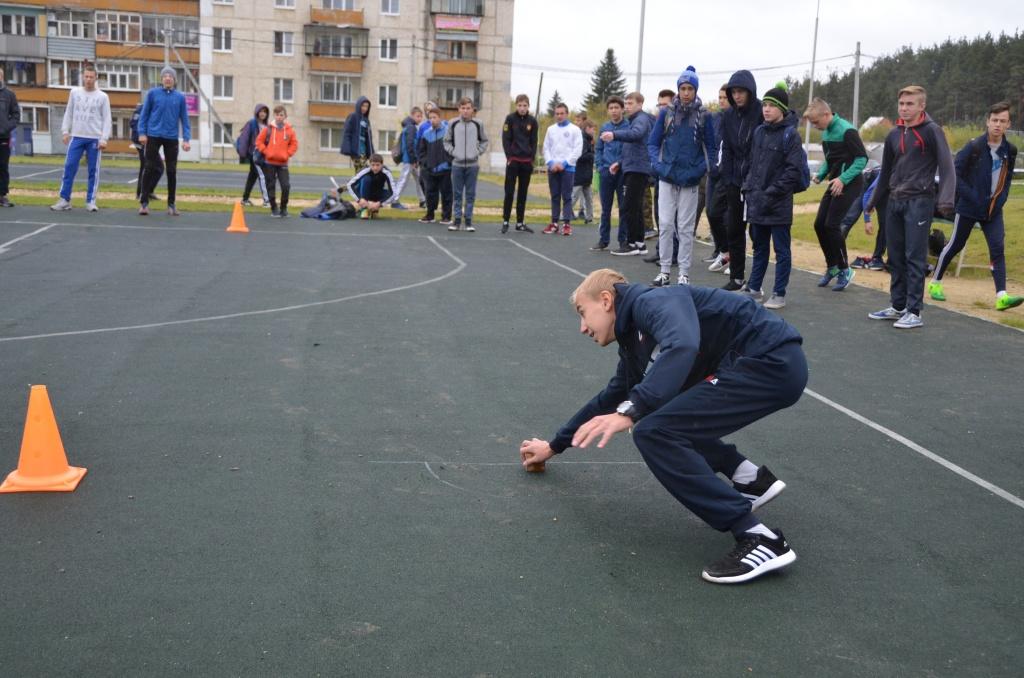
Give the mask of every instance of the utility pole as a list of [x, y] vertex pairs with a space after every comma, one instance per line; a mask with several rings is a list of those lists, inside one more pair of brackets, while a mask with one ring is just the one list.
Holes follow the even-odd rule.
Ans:
[[860, 68], [861, 44], [858, 40], [856, 44], [854, 74], [854, 87], [853, 100], [852, 121], [854, 128], [859, 129], [859, 107], [860, 85]]
[[544, 76], [544, 72], [541, 72], [539, 80], [537, 97], [536, 101], [535, 110], [535, 117], [539, 119], [540, 115], [540, 110], [543, 80]]
[[[809, 86], [808, 105], [813, 98], [816, 56], [820, 7], [820, 0], [818, 0], [817, 4], [815, 21], [814, 36], [812, 52], [812, 59]], [[808, 119], [805, 125], [805, 146], [809, 145], [810, 129], [810, 123]]]
[[170, 57], [171, 37], [169, 31], [163, 29], [164, 43], [164, 67], [170, 66]]
[[642, 73], [643, 46], [644, 42], [645, 12], [646, 0], [641, 0], [641, 9], [638, 54], [638, 61], [636, 79], [636, 91], [641, 91]]

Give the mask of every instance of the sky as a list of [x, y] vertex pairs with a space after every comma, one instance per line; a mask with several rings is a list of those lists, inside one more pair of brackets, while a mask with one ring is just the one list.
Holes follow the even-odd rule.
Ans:
[[[674, 88], [677, 76], [689, 65], [695, 66], [701, 83], [699, 94], [707, 103], [716, 100], [718, 87], [737, 69], [753, 70], [760, 94], [787, 75], [799, 77], [809, 73], [813, 47], [816, 0], [760, 1], [745, 0], [690, 2], [683, 0], [647, 0], [641, 90], [650, 102], [662, 88]], [[580, 2], [545, 0], [515, 0], [512, 82], [512, 95], [523, 91], [535, 99], [540, 75], [544, 71], [542, 105], [547, 103], [555, 89], [574, 108], [590, 90], [590, 74], [609, 48], [613, 48], [630, 90], [636, 87], [641, 0], [587, 0]], [[925, 47], [949, 39], [1024, 30], [1024, 11], [1020, 0], [987, 0], [976, 5], [966, 0], [922, 0], [902, 3], [891, 0], [820, 0], [816, 80], [826, 79], [830, 69], [845, 72], [853, 67], [857, 40], [864, 55], [880, 56], [897, 52], [902, 46]], [[862, 58], [862, 68], [871, 64], [870, 57]]]

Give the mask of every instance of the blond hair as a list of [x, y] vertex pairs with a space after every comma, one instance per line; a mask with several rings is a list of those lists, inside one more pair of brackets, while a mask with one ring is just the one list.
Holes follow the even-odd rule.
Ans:
[[594, 271], [587, 275], [570, 297], [570, 301], [573, 305], [577, 305], [577, 299], [582, 295], [592, 299], [598, 299], [602, 291], [609, 291], [614, 297], [615, 293], [614, 285], [628, 282], [621, 273], [611, 269], [603, 268]]
[[825, 115], [833, 113], [831, 107], [825, 100], [818, 97], [814, 97], [805, 110], [803, 115], [806, 117], [813, 115]]
[[899, 89], [898, 97], [902, 97], [904, 94], [916, 96], [920, 97], [922, 103], [926, 103], [927, 99], [926, 91], [924, 87], [917, 85], [909, 85]]

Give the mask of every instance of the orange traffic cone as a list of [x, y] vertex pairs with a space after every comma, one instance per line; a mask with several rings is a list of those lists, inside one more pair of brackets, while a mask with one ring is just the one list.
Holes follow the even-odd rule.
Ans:
[[248, 233], [249, 229], [246, 225], [244, 215], [244, 211], [241, 203], [235, 203], [233, 212], [229, 227], [228, 227], [225, 232]]
[[0, 493], [20, 492], [63, 491], [74, 491], [88, 469], [69, 466], [45, 385], [33, 385], [31, 390], [18, 468], [10, 473], [0, 488]]

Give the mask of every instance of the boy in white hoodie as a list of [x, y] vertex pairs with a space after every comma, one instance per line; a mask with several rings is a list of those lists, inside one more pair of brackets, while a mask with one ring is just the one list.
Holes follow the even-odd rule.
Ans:
[[572, 194], [575, 170], [575, 166], [583, 151], [582, 131], [568, 120], [569, 113], [567, 105], [559, 103], [554, 110], [556, 124], [547, 129], [543, 146], [544, 160], [547, 166], [552, 212], [551, 223], [544, 229], [543, 234], [559, 234], [558, 222], [560, 217], [562, 222], [561, 233], [564, 237], [572, 235], [572, 229], [569, 222], [572, 218]]
[[101, 151], [106, 148], [112, 129], [111, 111], [108, 96], [96, 87], [97, 73], [95, 67], [88, 65], [82, 70], [83, 86], [71, 90], [62, 123], [62, 140], [68, 146], [59, 201], [50, 207], [55, 211], [71, 210], [72, 187], [82, 155], [87, 154], [88, 172], [86, 207], [89, 212], [97, 212], [96, 195]]

